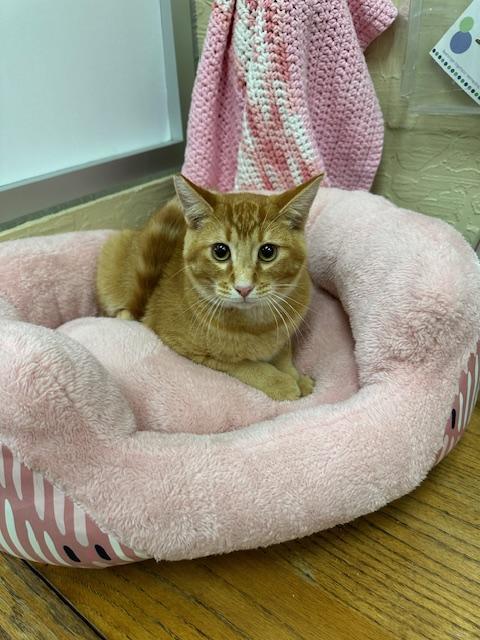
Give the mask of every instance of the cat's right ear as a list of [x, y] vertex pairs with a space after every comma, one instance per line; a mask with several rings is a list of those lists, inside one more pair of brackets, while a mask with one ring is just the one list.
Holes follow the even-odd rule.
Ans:
[[199, 187], [180, 174], [174, 177], [174, 184], [176, 192], [182, 206], [186, 222], [189, 227], [193, 229], [197, 229], [201, 228], [202, 224], [212, 211], [212, 207], [207, 200], [209, 193], [205, 190]]

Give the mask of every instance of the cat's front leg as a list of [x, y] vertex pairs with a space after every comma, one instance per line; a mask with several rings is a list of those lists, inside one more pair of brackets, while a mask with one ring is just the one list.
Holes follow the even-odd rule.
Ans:
[[311, 376], [300, 374], [293, 363], [291, 344], [289, 340], [279, 353], [272, 359], [271, 363], [279, 370], [291, 376], [296, 380], [301, 392], [302, 397], [306, 396], [312, 393], [315, 383]]
[[244, 361], [237, 363], [224, 363], [213, 360], [209, 360], [202, 363], [214, 369], [224, 372], [253, 387], [261, 391], [274, 400], [294, 400], [301, 397], [301, 390], [295, 378], [287, 373], [281, 371], [270, 363], [257, 361]]

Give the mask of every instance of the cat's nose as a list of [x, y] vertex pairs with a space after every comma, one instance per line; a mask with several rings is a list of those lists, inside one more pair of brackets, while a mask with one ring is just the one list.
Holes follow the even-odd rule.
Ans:
[[245, 299], [246, 299], [253, 289], [253, 286], [236, 286], [235, 288], [238, 293]]

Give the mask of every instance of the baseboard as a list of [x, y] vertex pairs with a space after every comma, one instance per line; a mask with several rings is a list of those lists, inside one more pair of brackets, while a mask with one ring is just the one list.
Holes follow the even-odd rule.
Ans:
[[32, 236], [47, 235], [65, 232], [107, 228], [112, 229], [135, 228], [141, 226], [151, 214], [173, 196], [174, 188], [171, 176], [159, 179], [67, 209], [47, 216], [32, 220], [13, 228], [0, 232], [0, 241], [9, 240]]

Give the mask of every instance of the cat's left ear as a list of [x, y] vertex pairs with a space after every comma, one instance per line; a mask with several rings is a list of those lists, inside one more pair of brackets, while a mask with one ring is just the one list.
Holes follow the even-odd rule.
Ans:
[[306, 223], [307, 217], [316, 195], [320, 184], [325, 174], [321, 174], [298, 186], [285, 192], [279, 196], [281, 209], [280, 213], [284, 215], [289, 222], [292, 229], [303, 229]]
[[184, 212], [185, 219], [189, 227], [193, 229], [199, 229], [204, 221], [212, 211], [212, 204], [208, 201], [212, 199], [212, 194], [208, 191], [196, 185], [179, 173], [179, 175], [174, 176], [174, 184], [176, 191]]

